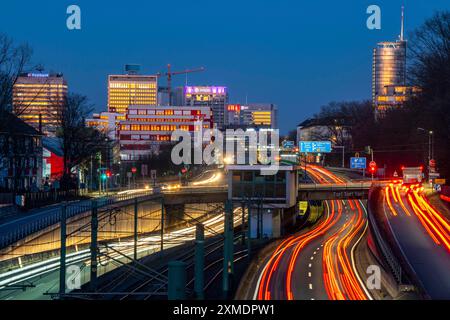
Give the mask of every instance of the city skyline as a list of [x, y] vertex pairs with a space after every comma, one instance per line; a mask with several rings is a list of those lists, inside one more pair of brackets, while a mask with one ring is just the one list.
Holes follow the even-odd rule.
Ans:
[[[284, 6], [256, 6], [251, 2], [240, 5], [240, 10], [233, 10], [233, 4], [215, 11], [215, 16], [227, 18], [211, 22], [207, 28], [197, 21], [183, 22], [183, 18], [195, 14], [201, 15], [208, 12], [208, 5], [203, 3], [187, 8], [173, 9], [173, 19], [167, 20], [162, 15], [153, 12], [164, 12], [164, 4], [154, 4], [156, 10], [147, 10], [149, 5], [142, 4], [140, 12], [129, 10], [127, 15], [122, 14], [126, 6], [101, 6], [84, 1], [77, 1], [82, 11], [82, 30], [70, 32], [65, 26], [67, 2], [55, 5], [47, 2], [19, 7], [16, 3], [6, 5], [0, 20], [0, 28], [18, 42], [28, 42], [34, 49], [34, 63], [42, 63], [48, 71], [62, 72], [67, 80], [72, 92], [77, 92], [88, 96], [98, 113], [107, 107], [107, 75], [112, 74], [121, 74], [125, 63], [137, 63], [143, 66], [140, 74], [153, 74], [164, 71], [166, 64], [171, 63], [176, 70], [204, 65], [206, 72], [187, 76], [190, 85], [223, 85], [229, 87], [231, 103], [260, 102], [278, 104], [280, 112], [280, 128], [283, 134], [293, 129], [299, 122], [319, 111], [319, 107], [333, 101], [371, 99], [371, 75], [372, 51], [379, 41], [394, 41], [398, 38], [400, 27], [400, 9], [403, 1], [380, 2], [382, 22], [381, 30], [369, 30], [366, 26], [366, 8], [370, 3], [365, 1], [358, 5], [336, 4], [328, 1], [318, 9], [318, 4], [291, 4], [287, 1]], [[435, 1], [425, 4], [409, 0], [405, 5], [405, 37], [436, 10], [449, 8], [450, 5]], [[186, 78], [182, 75], [174, 79], [174, 86], [184, 85]], [[23, 17], [19, 23], [9, 18], [18, 15]], [[306, 14], [320, 11], [321, 17]], [[34, 15], [40, 16], [39, 21], [30, 17]], [[152, 21], [154, 26], [147, 26], [146, 21]], [[240, 26], [226, 21], [238, 21]], [[287, 5], [292, 5], [292, 10], [287, 10]], [[149, 41], [139, 41], [148, 37]]]

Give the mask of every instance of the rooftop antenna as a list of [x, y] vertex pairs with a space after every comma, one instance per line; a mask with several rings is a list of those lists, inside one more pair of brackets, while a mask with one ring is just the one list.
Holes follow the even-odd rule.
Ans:
[[404, 7], [402, 4], [401, 11], [401, 26], [400, 41], [404, 41]]

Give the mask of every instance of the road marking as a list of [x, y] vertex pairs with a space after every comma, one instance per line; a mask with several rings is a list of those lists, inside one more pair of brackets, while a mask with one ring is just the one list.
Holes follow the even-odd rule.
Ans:
[[311, 256], [310, 260], [313, 260], [314, 258], [314, 256]]
[[309, 289], [312, 290], [313, 288], [312, 283], [309, 284]]
[[312, 276], [311, 272], [308, 272], [308, 276], [311, 277]]
[[311, 298], [311, 300], [316, 300], [313, 298]]
[[311, 262], [308, 266], [310, 269], [312, 266]]
[[313, 255], [314, 253], [314, 255], [317, 254], [317, 251], [314, 251]]

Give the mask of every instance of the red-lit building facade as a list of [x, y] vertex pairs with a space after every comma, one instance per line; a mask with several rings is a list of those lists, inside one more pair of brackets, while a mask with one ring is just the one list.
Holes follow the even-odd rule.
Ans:
[[185, 130], [192, 134], [199, 129], [199, 120], [204, 130], [213, 129], [213, 120], [211, 108], [207, 106], [152, 106], [132, 105], [128, 107], [125, 121], [120, 121], [118, 128], [118, 136], [120, 147], [120, 157], [122, 161], [127, 161], [138, 160], [154, 152], [158, 152], [160, 144], [171, 143], [171, 136], [174, 130]]

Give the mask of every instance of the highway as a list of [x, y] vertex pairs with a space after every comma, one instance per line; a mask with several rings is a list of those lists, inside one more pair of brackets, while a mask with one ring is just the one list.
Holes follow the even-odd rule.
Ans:
[[450, 278], [448, 274], [450, 270], [450, 225], [443, 215], [430, 205], [423, 193], [423, 187], [417, 185], [405, 186], [398, 182], [393, 182], [385, 186], [382, 206], [391, 232], [394, 236], [395, 241], [405, 259], [419, 280], [422, 287], [430, 299], [450, 299]]
[[[323, 218], [309, 230], [304, 230], [284, 240], [265, 261], [258, 271], [259, 275], [252, 298], [260, 300], [342, 300], [346, 299], [357, 300], [372, 299], [356, 269], [354, 255], [355, 248], [361, 239], [367, 227], [367, 212], [361, 201], [354, 200], [342, 201], [333, 200], [326, 202], [326, 211]], [[307, 169], [309, 175], [318, 183], [326, 183], [345, 184], [344, 180], [327, 170], [317, 166], [311, 166]]]

